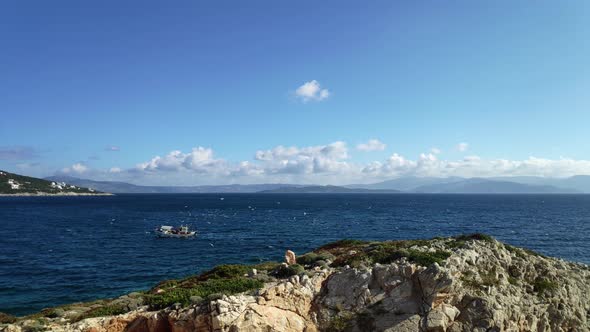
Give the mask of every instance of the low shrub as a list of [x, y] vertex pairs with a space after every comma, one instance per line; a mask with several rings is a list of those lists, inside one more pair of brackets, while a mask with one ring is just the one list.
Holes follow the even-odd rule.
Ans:
[[261, 263], [251, 266], [251, 267], [256, 269], [259, 271], [272, 271], [276, 269], [281, 263], [280, 263], [272, 261], [268, 262], [265, 262]]
[[494, 241], [493, 237], [486, 234], [480, 233], [474, 233], [472, 234], [465, 234], [454, 237], [455, 240], [460, 241], [464, 241], [475, 240], [489, 242], [494, 242]]
[[358, 240], [352, 239], [344, 239], [342, 240], [337, 241], [330, 243], [329, 243], [318, 248], [318, 251], [339, 248], [351, 247], [363, 245], [370, 243], [367, 241]]
[[534, 281], [533, 285], [534, 291], [542, 295], [542, 294], [554, 292], [558, 288], [558, 284], [557, 283], [545, 278], [538, 278]]
[[262, 281], [258, 280], [241, 277], [226, 279], [219, 279], [215, 278], [194, 284], [192, 287], [181, 287], [166, 289], [160, 293], [145, 295], [145, 302], [153, 309], [161, 309], [179, 302], [183, 306], [187, 306], [191, 304], [190, 300], [191, 296], [199, 296], [203, 298], [208, 298], [213, 294], [222, 294], [229, 295], [248, 291], [261, 288], [264, 284]]
[[79, 321], [88, 318], [98, 317], [109, 316], [119, 315], [128, 312], [123, 306], [119, 305], [112, 305], [108, 304], [91, 310], [90, 310], [83, 313], [74, 320]]
[[446, 243], [447, 247], [452, 248], [450, 249], [455, 249], [464, 247], [465, 243], [466, 242], [462, 240], [458, 240], [454, 239], [451, 241]]
[[316, 262], [321, 261], [334, 260], [335, 256], [327, 252], [320, 252], [318, 253], [314, 252], [310, 252], [298, 257], [297, 258], [297, 263], [301, 265], [308, 266], [316, 265], [315, 264]]
[[220, 265], [207, 272], [203, 273], [200, 277], [201, 280], [216, 279], [230, 278], [241, 277], [248, 273], [252, 268], [252, 267], [246, 265], [230, 264], [226, 264], [224, 265]]
[[304, 267], [298, 264], [293, 264], [288, 266], [280, 265], [277, 268], [272, 274], [278, 278], [287, 278], [294, 275], [298, 275], [304, 272], [305, 271]]

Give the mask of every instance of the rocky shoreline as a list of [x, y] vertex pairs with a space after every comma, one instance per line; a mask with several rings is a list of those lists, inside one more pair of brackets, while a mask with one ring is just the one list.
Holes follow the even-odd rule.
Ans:
[[46, 309], [34, 315], [18, 318], [0, 314], [0, 332], [38, 331], [70, 331], [91, 332], [114, 331], [308, 331], [590, 331], [590, 266], [543, 256], [525, 249], [513, 247], [481, 234], [474, 235], [421, 240], [374, 242], [347, 240], [331, 243], [299, 257], [288, 251], [285, 264], [269, 262], [256, 265], [222, 265], [202, 274], [183, 279], [162, 282], [148, 291], [128, 294], [115, 299], [75, 304]]

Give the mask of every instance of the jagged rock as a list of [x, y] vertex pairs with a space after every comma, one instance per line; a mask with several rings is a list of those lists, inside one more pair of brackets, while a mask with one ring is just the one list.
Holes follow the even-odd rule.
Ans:
[[297, 264], [296, 257], [295, 253], [293, 251], [289, 250], [287, 250], [285, 254], [285, 262], [289, 265]]

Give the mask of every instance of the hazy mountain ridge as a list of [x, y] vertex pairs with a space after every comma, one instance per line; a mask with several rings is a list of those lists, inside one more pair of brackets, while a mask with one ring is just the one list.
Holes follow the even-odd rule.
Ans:
[[378, 189], [393, 189], [408, 192], [451, 192], [462, 186], [470, 189], [470, 193], [488, 193], [496, 191], [492, 187], [499, 188], [501, 187], [509, 193], [590, 193], [590, 176], [584, 175], [579, 175], [566, 178], [548, 178], [528, 176], [529, 177], [506, 177], [484, 178], [472, 178], [450, 177], [446, 178], [424, 177], [405, 177], [371, 184], [357, 185], [351, 185], [345, 186], [351, 188]]
[[123, 182], [103, 181], [97, 181], [66, 176], [51, 176], [45, 180], [64, 182], [105, 192], [118, 193], [256, 193], [261, 192], [290, 193], [394, 193], [398, 192], [409, 193], [502, 193], [590, 193], [590, 176], [581, 175], [560, 179], [552, 178], [528, 177], [469, 178], [453, 177], [444, 178], [426, 177], [404, 177], [371, 184], [354, 184], [342, 186], [333, 186], [282, 184], [254, 184], [242, 185], [238, 184], [226, 185], [178, 186], [142, 186]]
[[191, 186], [142, 186], [123, 182], [103, 181], [97, 181], [66, 176], [54, 176], [45, 178], [52, 181], [66, 181], [73, 184], [89, 187], [98, 190], [114, 193], [253, 193], [268, 190], [290, 187], [301, 187], [304, 185], [280, 184], [256, 184], [242, 185], [238, 184], [226, 185], [213, 185]]
[[400, 191], [391, 189], [385, 189], [381, 190], [379, 189], [371, 189], [351, 188], [339, 186], [325, 185], [327, 186], [315, 186], [293, 187], [282, 187], [280, 188], [261, 191], [258, 193], [400, 193]]
[[534, 185], [505, 181], [499, 181], [476, 178], [449, 183], [435, 184], [422, 186], [414, 189], [414, 192], [421, 193], [454, 193], [477, 194], [521, 194], [544, 193], [581, 193], [573, 189], [562, 188], [546, 185]]

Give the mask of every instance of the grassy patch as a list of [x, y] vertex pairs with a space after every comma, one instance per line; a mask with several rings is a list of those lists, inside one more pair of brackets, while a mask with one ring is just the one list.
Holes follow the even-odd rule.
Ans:
[[204, 273], [198, 278], [202, 280], [216, 279], [231, 278], [242, 277], [248, 273], [253, 267], [245, 265], [233, 265], [228, 264], [222, 265], [217, 266], [211, 270]]
[[113, 305], [107, 304], [107, 305], [90, 310], [84, 313], [77, 317], [74, 321], [79, 321], [88, 318], [98, 317], [109, 316], [119, 315], [128, 312], [123, 306], [119, 305]]
[[480, 233], [475, 233], [471, 234], [465, 234], [454, 237], [455, 241], [464, 241], [475, 240], [489, 242], [494, 242], [494, 241], [493, 237], [486, 234]]
[[358, 246], [367, 244], [370, 242], [360, 240], [350, 239], [344, 239], [342, 240], [341, 240], [329, 243], [318, 248], [317, 251], [328, 250], [336, 248], [344, 248]]
[[373, 243], [367, 243], [361, 246], [359, 245], [342, 250], [335, 247], [331, 249], [331, 253], [337, 255], [332, 264], [333, 267], [339, 267], [347, 265], [354, 267], [358, 267], [362, 264], [375, 264], [373, 263], [387, 264], [391, 263], [405, 256], [410, 261], [424, 266], [428, 266], [436, 262], [440, 264], [449, 257], [452, 253], [442, 250], [438, 250], [434, 252], [429, 252], [418, 250], [414, 247], [428, 247], [431, 241], [425, 240], [406, 240], [404, 241], [392, 241]]
[[334, 260], [335, 256], [327, 252], [311, 252], [298, 257], [297, 258], [297, 263], [301, 265], [308, 266], [316, 265], [315, 264], [316, 262], [321, 261]]
[[540, 295], [542, 295], [546, 293], [551, 293], [558, 289], [558, 285], [557, 283], [545, 278], [538, 278], [534, 281], [533, 285], [535, 293], [536, 292]]
[[162, 293], [149, 294], [144, 297], [146, 302], [152, 309], [161, 309], [179, 302], [183, 306], [189, 306], [191, 296], [198, 296], [204, 298], [208, 298], [214, 294], [223, 294], [227, 295], [239, 293], [261, 288], [264, 284], [262, 281], [240, 277], [226, 279], [212, 279], [194, 284], [190, 287], [181, 287], [165, 289]]
[[456, 249], [464, 247], [464, 246], [466, 242], [462, 240], [453, 239], [452, 241], [446, 243], [446, 246], [451, 249]]
[[281, 263], [280, 263], [272, 261], [268, 262], [265, 262], [251, 266], [254, 268], [258, 270], [259, 271], [272, 271], [276, 269]]
[[280, 265], [276, 270], [272, 272], [276, 277], [281, 278], [286, 278], [303, 273], [305, 271], [304, 267], [298, 264], [293, 264], [288, 266]]

